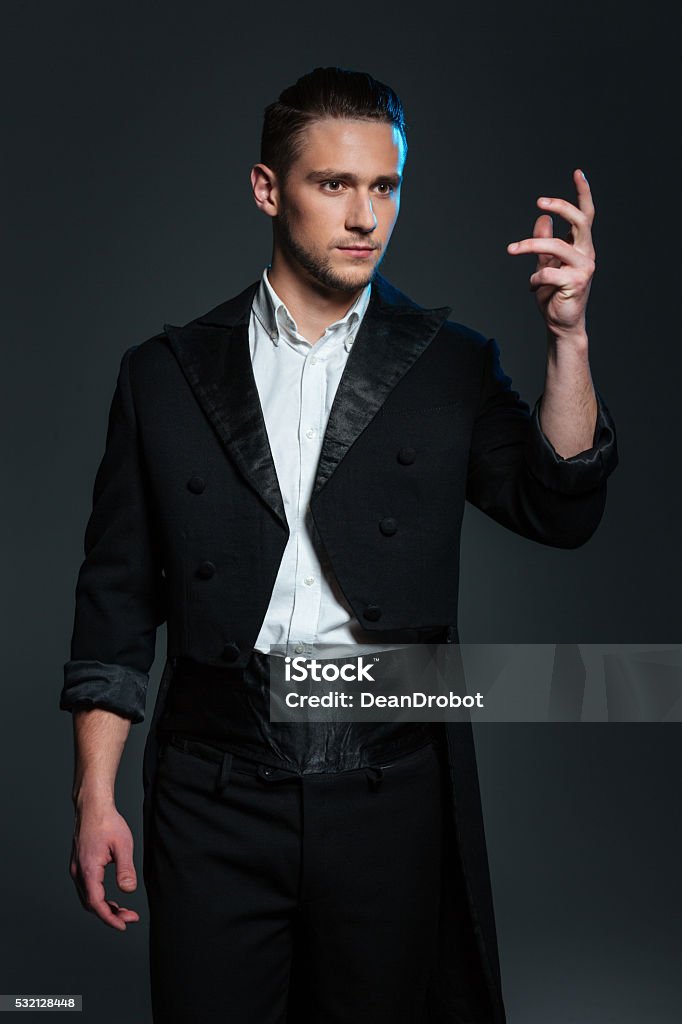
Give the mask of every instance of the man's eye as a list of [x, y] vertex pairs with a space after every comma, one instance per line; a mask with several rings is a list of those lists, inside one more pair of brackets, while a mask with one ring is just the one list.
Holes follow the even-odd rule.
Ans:
[[328, 189], [326, 190], [336, 192], [340, 190], [342, 183], [337, 180], [330, 180], [323, 183], [324, 186]]
[[378, 189], [382, 190], [381, 194], [385, 195], [389, 195], [394, 191], [393, 186], [389, 183], [379, 183], [377, 186]]

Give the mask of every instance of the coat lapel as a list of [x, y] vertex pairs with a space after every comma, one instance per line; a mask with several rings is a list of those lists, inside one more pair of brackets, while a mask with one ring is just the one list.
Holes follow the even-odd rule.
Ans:
[[287, 530], [287, 520], [250, 358], [248, 329], [251, 305], [257, 286], [256, 282], [235, 298], [219, 306], [182, 328], [165, 324], [164, 329], [172, 349], [196, 398], [222, 443], [243, 476]]
[[[163, 331], [197, 400], [238, 469], [279, 521], [288, 530], [283, 500], [276, 473], [250, 357], [248, 331], [251, 304], [259, 282], [254, 283], [237, 296], [182, 327], [166, 324]], [[362, 431], [380, 409], [388, 394], [424, 351], [451, 310], [447, 307], [432, 310], [420, 308], [377, 274], [373, 283], [371, 297], [336, 393], [323, 442], [312, 494], [319, 492]]]
[[427, 347], [450, 312], [450, 307], [427, 309], [418, 306], [394, 288], [379, 274], [374, 280], [370, 301], [348, 359], [333, 402], [324, 438], [312, 495], [320, 491], [357, 438], [376, 414], [391, 391]]

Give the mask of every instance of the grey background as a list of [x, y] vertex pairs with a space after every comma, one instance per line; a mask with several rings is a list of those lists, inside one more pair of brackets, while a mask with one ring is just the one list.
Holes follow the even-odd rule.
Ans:
[[[115, 933], [81, 910], [67, 872], [72, 821], [70, 717], [56, 709], [72, 623], [75, 577], [118, 364], [124, 349], [159, 331], [163, 322], [182, 323], [235, 293], [258, 276], [269, 256], [269, 226], [252, 205], [247, 172], [257, 156], [262, 109], [286, 85], [313, 66], [331, 64], [367, 70], [394, 85], [406, 105], [410, 145], [400, 220], [382, 271], [422, 305], [453, 305], [452, 317], [498, 339], [505, 368], [529, 403], [542, 389], [545, 332], [527, 283], [534, 260], [506, 254], [507, 242], [530, 235], [541, 193], [574, 199], [571, 170], [583, 167], [594, 191], [597, 269], [588, 311], [593, 375], [618, 423], [621, 458], [600, 530], [584, 548], [568, 552], [535, 546], [468, 509], [464, 530], [460, 626], [463, 641], [665, 643], [679, 641], [679, 424], [675, 400], [680, 373], [676, 208], [678, 181], [670, 12], [654, 3], [637, 10], [618, 3], [430, 4], [258, 4], [235, 9], [223, 3], [13, 3], [3, 6], [3, 252], [4, 587], [5, 663], [1, 792], [4, 822], [0, 992], [83, 993], [85, 1021], [148, 1021], [146, 908], [141, 878], [141, 756], [147, 724], [133, 728], [119, 776], [118, 803], [136, 835], [140, 924]], [[673, 725], [535, 725], [478, 726], [477, 742], [509, 1024], [674, 1024], [680, 1010], [680, 731]], [[149, 717], [165, 650], [163, 630], [147, 703]]]

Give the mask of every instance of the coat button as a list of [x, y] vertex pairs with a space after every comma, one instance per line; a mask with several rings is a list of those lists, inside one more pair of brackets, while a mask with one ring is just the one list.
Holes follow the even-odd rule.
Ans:
[[410, 465], [415, 461], [416, 455], [415, 449], [410, 447], [404, 447], [399, 450], [397, 457], [400, 464], [405, 465]]
[[222, 659], [228, 662], [233, 662], [237, 660], [240, 654], [240, 650], [236, 643], [232, 641], [225, 643], [222, 653]]
[[374, 605], [370, 605], [365, 608], [363, 615], [366, 620], [371, 621], [376, 621], [380, 619], [382, 613], [380, 607]]
[[381, 520], [379, 524], [380, 531], [386, 536], [391, 536], [395, 534], [397, 530], [397, 523], [395, 519], [390, 517], [386, 517]]
[[197, 567], [197, 575], [203, 579], [208, 579], [212, 577], [216, 570], [215, 564], [210, 561], [204, 561]]
[[205, 481], [199, 476], [192, 476], [189, 480], [187, 484], [188, 489], [195, 494], [201, 494], [205, 488]]

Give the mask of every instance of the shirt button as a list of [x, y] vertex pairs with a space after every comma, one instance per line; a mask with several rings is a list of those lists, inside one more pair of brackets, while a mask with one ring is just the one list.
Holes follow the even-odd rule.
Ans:
[[315, 430], [311, 428], [309, 428], [306, 432], [306, 437], [311, 438], [311, 439], [315, 437]]
[[313, 576], [306, 576], [304, 580], [305, 584], [309, 586], [313, 584], [315, 581], [315, 577]]
[[269, 332], [269, 333], [271, 340], [275, 341], [278, 337], [278, 333], [275, 329]]
[[295, 647], [294, 649], [296, 653], [303, 653], [304, 649], [304, 645], [300, 643], [298, 643]]
[[317, 358], [318, 357], [312, 356], [310, 360], [310, 361], [312, 365], [316, 365], [317, 361], [318, 361]]

